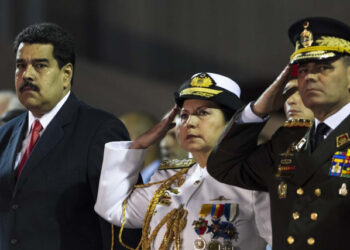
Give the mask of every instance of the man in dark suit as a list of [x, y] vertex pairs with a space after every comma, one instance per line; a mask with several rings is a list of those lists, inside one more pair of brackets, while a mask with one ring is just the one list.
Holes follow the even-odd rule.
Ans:
[[283, 106], [284, 100], [292, 93], [282, 94], [291, 70], [291, 65], [288, 65], [277, 79], [258, 99], [236, 114], [208, 160], [208, 172], [215, 178], [225, 183], [236, 185], [246, 188], [269, 191], [271, 200], [271, 209], [273, 232], [273, 249], [302, 249], [343, 250], [349, 249], [350, 194], [348, 190], [350, 186], [350, 93], [350, 27], [336, 20], [327, 18], [307, 18], [294, 23], [289, 30], [289, 36], [296, 47], [289, 63], [298, 65], [298, 89], [305, 106], [313, 111], [315, 118], [314, 125], [305, 133], [306, 128], [287, 125], [278, 130], [270, 141], [260, 146], [256, 146], [256, 139], [268, 115]]
[[[110, 141], [121, 140], [128, 140], [128, 134], [123, 124], [112, 115], [89, 106], [79, 101], [71, 91], [75, 57], [73, 42], [67, 32], [55, 24], [43, 23], [27, 27], [18, 35], [14, 43], [16, 58], [15, 86], [18, 98], [28, 111], [0, 127], [0, 250], [14, 249], [23, 250], [94, 250], [111, 249], [111, 226], [95, 213], [93, 207], [96, 199], [100, 170], [102, 163], [104, 144]], [[135, 241], [136, 235], [131, 235]]]

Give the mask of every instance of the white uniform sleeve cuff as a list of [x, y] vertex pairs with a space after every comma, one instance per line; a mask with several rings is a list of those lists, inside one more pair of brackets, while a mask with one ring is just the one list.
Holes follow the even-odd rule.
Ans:
[[251, 107], [252, 102], [250, 102], [244, 109], [241, 114], [237, 121], [238, 124], [249, 123], [260, 123], [264, 122], [269, 119], [270, 116], [265, 116], [267, 117], [262, 118], [258, 116], [252, 111], [252, 107]]
[[104, 154], [100, 179], [97, 200], [95, 206], [95, 211], [106, 220], [120, 226], [122, 217], [123, 206], [122, 203], [132, 190], [134, 184], [136, 184], [143, 161], [146, 150], [142, 149], [128, 149], [132, 141], [119, 141], [117, 142], [110, 142], [105, 144]]

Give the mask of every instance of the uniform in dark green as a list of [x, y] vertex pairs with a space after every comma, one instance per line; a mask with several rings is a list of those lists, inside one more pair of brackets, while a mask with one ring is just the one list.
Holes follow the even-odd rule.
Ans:
[[[350, 195], [347, 190], [350, 186], [350, 146], [350, 120], [348, 108], [342, 109], [338, 108], [335, 112], [345, 118], [327, 137], [317, 148], [311, 151], [310, 136], [313, 126], [308, 132], [303, 128], [280, 128], [269, 142], [260, 146], [256, 145], [257, 137], [263, 125], [255, 123], [238, 124], [235, 117], [209, 158], [207, 165], [208, 172], [215, 178], [224, 183], [257, 190], [268, 190], [270, 194], [273, 237], [273, 249], [282, 250], [287, 249], [350, 250]], [[300, 21], [293, 25], [289, 32], [290, 38], [296, 45], [296, 50], [291, 57], [291, 63], [315, 63], [324, 59], [337, 60], [341, 57], [350, 55], [350, 28], [336, 20], [325, 18], [310, 18]], [[329, 105], [324, 99], [322, 105]], [[240, 113], [235, 116], [240, 118]], [[331, 84], [326, 81], [322, 83]]]
[[[224, 183], [257, 190], [268, 190], [270, 194], [273, 235], [273, 249], [299, 249], [346, 250], [350, 248], [349, 239], [350, 229], [349, 225], [350, 219], [350, 194], [344, 195], [338, 194], [344, 182], [350, 189], [350, 178], [338, 177], [329, 175], [332, 163], [332, 159], [335, 152], [346, 152], [350, 147], [350, 141], [337, 148], [337, 137], [350, 132], [350, 116], [340, 124], [314, 152], [310, 151], [309, 131], [304, 137], [306, 141], [299, 151], [289, 152], [290, 156], [281, 156], [281, 150], [286, 149], [286, 145], [305, 132], [305, 128], [281, 128], [268, 143], [258, 147], [256, 143], [257, 135], [264, 124], [233, 124], [208, 159], [208, 172], [215, 178]], [[281, 161], [291, 159], [289, 166], [295, 166], [295, 170], [286, 171], [282, 174], [286, 177], [276, 177]], [[283, 182], [287, 185], [287, 193], [285, 198], [280, 197], [279, 185]]]

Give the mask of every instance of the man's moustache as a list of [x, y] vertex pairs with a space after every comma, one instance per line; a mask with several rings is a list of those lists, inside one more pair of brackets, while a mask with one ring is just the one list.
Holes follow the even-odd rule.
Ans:
[[19, 90], [22, 93], [23, 92], [25, 88], [29, 88], [31, 90], [38, 92], [40, 91], [39, 87], [32, 83], [27, 81], [24, 81], [22, 85]]

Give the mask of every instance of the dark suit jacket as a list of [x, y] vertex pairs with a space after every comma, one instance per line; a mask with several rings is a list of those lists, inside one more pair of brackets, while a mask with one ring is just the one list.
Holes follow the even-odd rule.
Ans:
[[104, 144], [109, 141], [128, 140], [128, 133], [123, 124], [111, 114], [95, 109], [77, 100], [75, 96], [71, 93], [68, 99], [48, 126], [36, 144], [17, 182], [15, 180], [14, 164], [17, 154], [21, 147], [24, 134], [27, 128], [27, 112], [5, 124], [0, 129], [0, 249], [37, 250], [95, 250], [110, 249], [111, 231], [111, 226], [97, 215], [93, 209], [97, 194], [100, 171], [103, 156]]
[[[271, 200], [271, 207], [273, 234], [273, 248], [278, 250], [291, 249], [349, 250], [350, 193], [343, 196], [338, 193], [344, 182], [348, 190], [350, 186], [350, 178], [330, 176], [329, 173], [331, 168], [333, 155], [338, 151], [345, 152], [350, 148], [350, 140], [344, 140], [342, 145], [337, 145], [340, 136], [350, 132], [350, 117], [347, 117], [312, 153], [310, 149], [310, 132], [300, 128], [281, 128], [267, 144], [260, 146], [256, 145], [257, 136], [264, 124], [236, 124], [233, 120], [215, 149], [209, 157], [207, 167], [210, 174], [218, 180], [228, 184], [237, 185], [246, 188], [269, 191]], [[296, 169], [284, 172], [278, 177], [278, 167], [287, 165]], [[281, 196], [281, 188], [284, 182], [287, 193], [285, 197]], [[291, 142], [295, 142], [299, 147], [289, 147]]]

